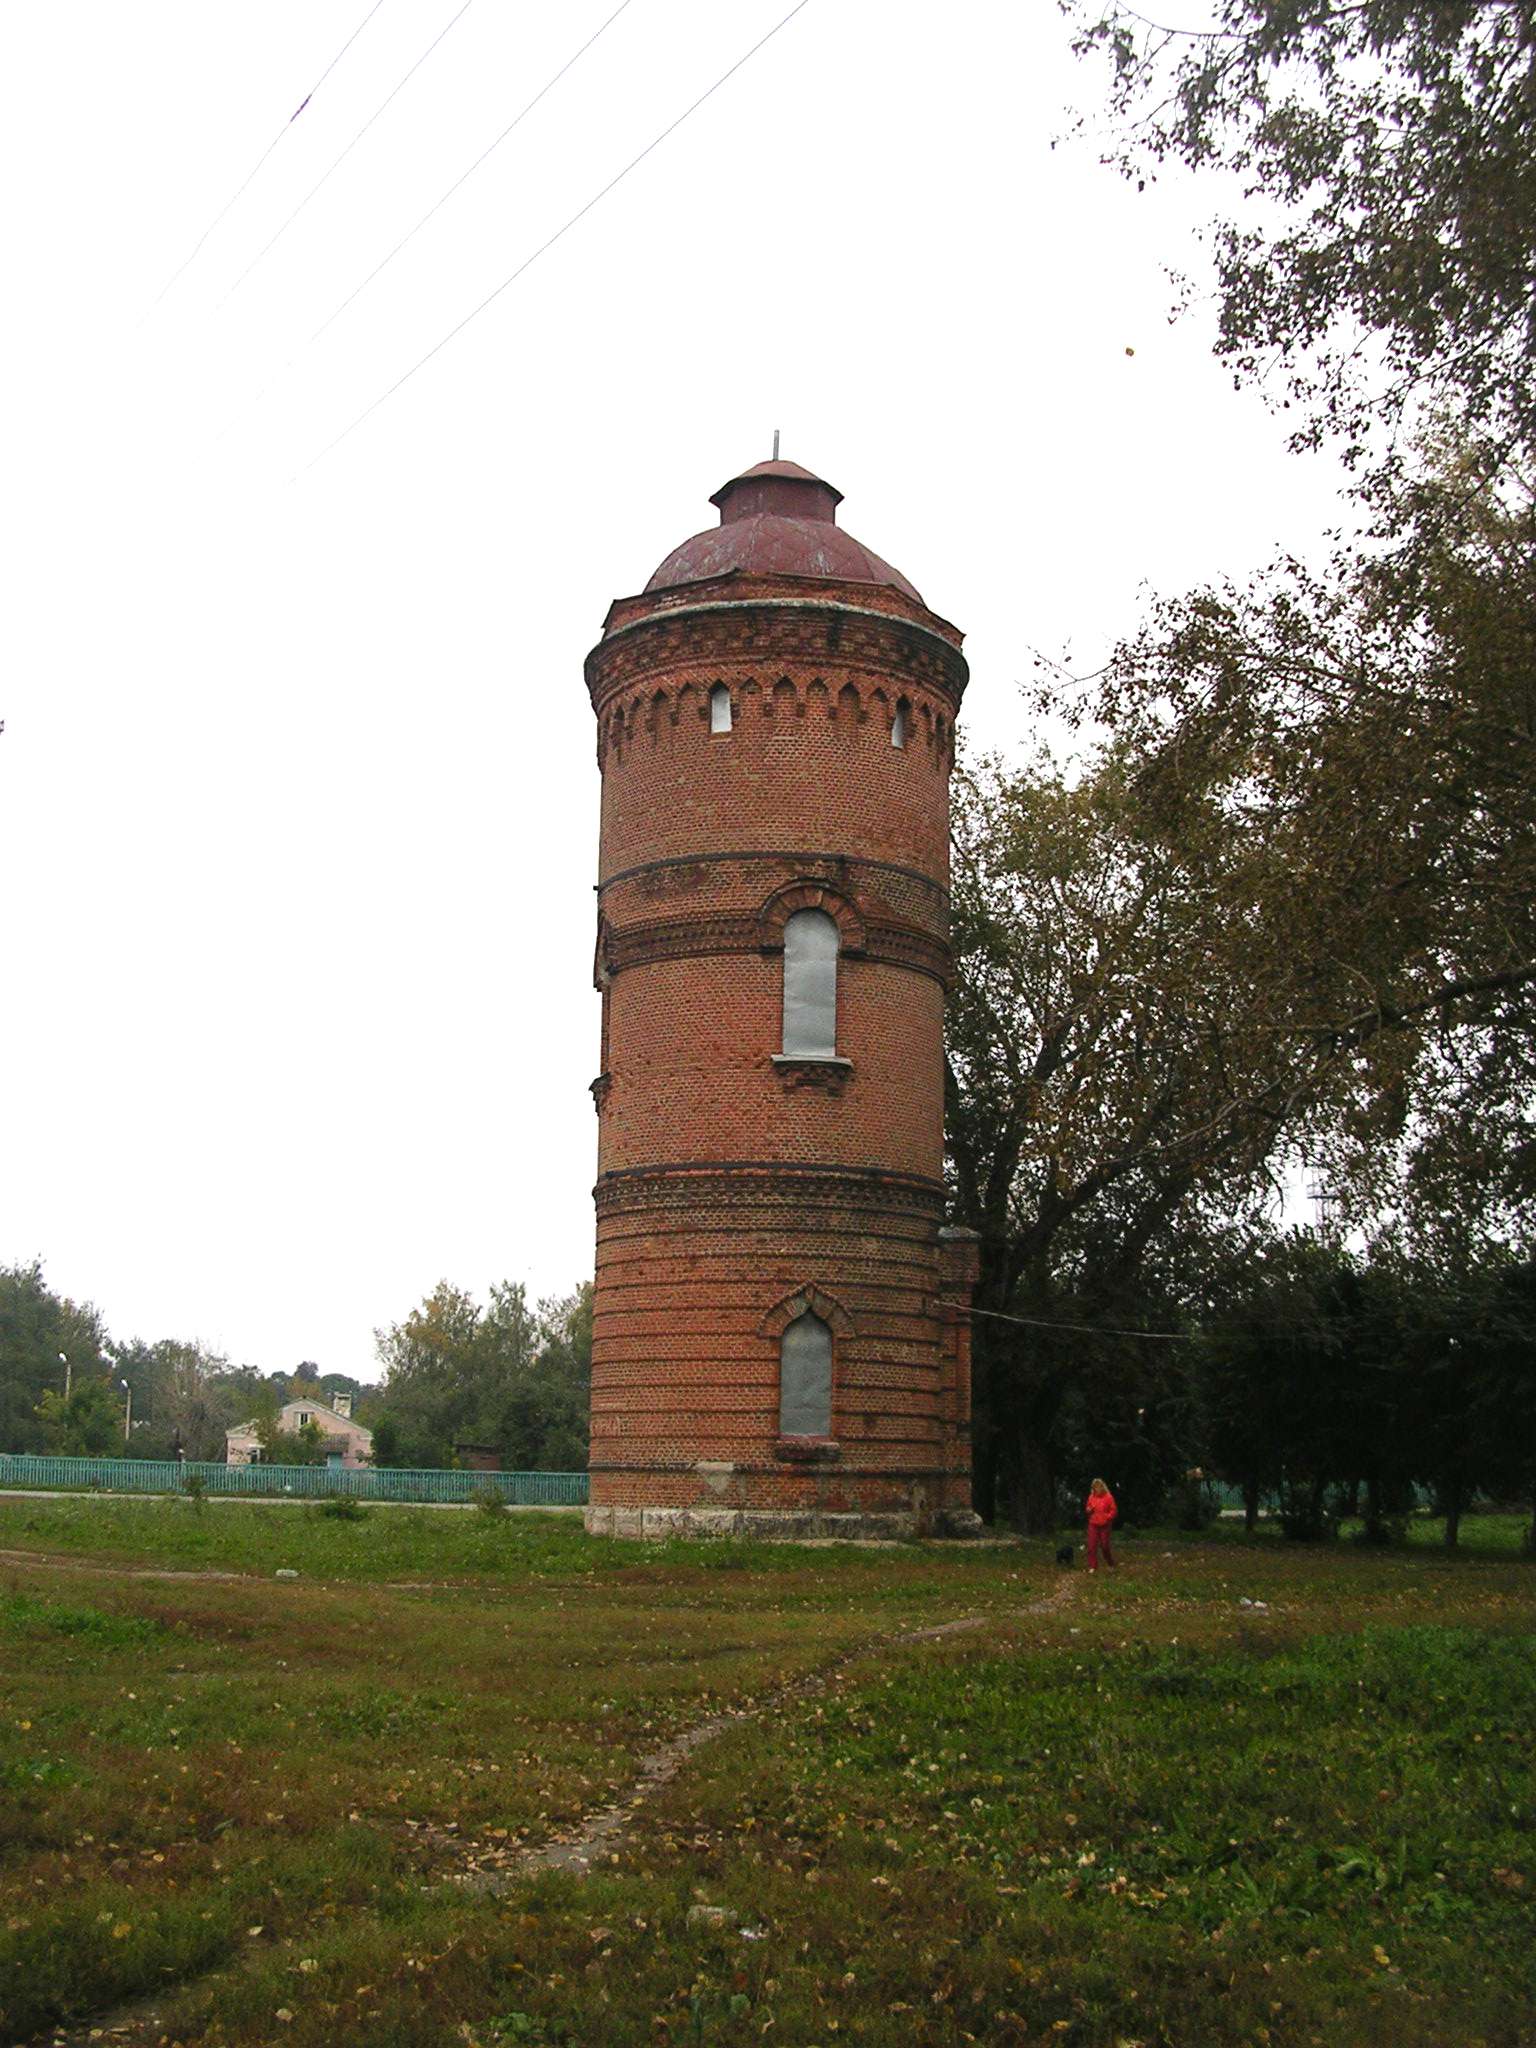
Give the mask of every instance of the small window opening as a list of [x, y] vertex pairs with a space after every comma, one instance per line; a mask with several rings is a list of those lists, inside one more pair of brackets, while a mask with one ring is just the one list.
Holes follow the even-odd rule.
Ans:
[[785, 1056], [813, 1059], [836, 1058], [836, 1004], [839, 933], [835, 920], [824, 911], [807, 909], [790, 915], [784, 927], [783, 1007], [782, 1051]]
[[831, 1435], [831, 1393], [832, 1333], [829, 1325], [809, 1310], [788, 1324], [781, 1339], [781, 1384], [780, 1435], [825, 1438]]
[[712, 734], [729, 732], [732, 728], [732, 708], [729, 687], [719, 682], [711, 689], [709, 698], [710, 720], [710, 730]]
[[902, 750], [905, 746], [907, 727], [907, 706], [904, 700], [896, 705], [891, 730], [891, 746]]

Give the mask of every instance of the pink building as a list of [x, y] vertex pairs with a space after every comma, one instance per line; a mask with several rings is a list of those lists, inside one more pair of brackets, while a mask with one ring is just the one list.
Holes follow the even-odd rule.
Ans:
[[[282, 1432], [293, 1435], [312, 1424], [320, 1429], [327, 1463], [338, 1459], [343, 1469], [357, 1469], [371, 1463], [372, 1432], [350, 1418], [351, 1396], [339, 1393], [333, 1407], [315, 1398], [299, 1398], [283, 1404], [277, 1423]], [[262, 1462], [262, 1447], [254, 1419], [226, 1431], [226, 1462], [232, 1466]]]

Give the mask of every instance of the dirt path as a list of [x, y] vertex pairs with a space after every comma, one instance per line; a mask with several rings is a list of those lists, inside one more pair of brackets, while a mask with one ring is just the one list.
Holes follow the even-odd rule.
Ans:
[[503, 1845], [465, 1841], [430, 1826], [418, 1829], [418, 1838], [451, 1855], [457, 1865], [443, 1881], [474, 1891], [499, 1893], [530, 1873], [551, 1868], [586, 1875], [595, 1864], [617, 1857], [642, 1809], [676, 1779], [693, 1754], [730, 1731], [760, 1721], [786, 1707], [824, 1693], [842, 1669], [853, 1661], [906, 1646], [977, 1631], [1000, 1621], [1032, 1618], [1059, 1610], [1071, 1599], [1075, 1582], [1066, 1576], [1050, 1594], [1024, 1606], [961, 1616], [941, 1623], [879, 1635], [835, 1654], [822, 1669], [803, 1675], [746, 1704], [708, 1716], [641, 1755], [635, 1776], [620, 1797], [584, 1815], [577, 1824], [537, 1844]]
[[263, 1583], [252, 1575], [214, 1568], [179, 1569], [115, 1564], [66, 1554], [0, 1549], [0, 1566], [27, 1566], [56, 1571], [87, 1571], [97, 1575], [141, 1580], [183, 1582], [193, 1581]]
[[[562, 1870], [581, 1876], [619, 1853], [644, 1807], [677, 1779], [691, 1757], [721, 1736], [825, 1692], [853, 1661], [913, 1645], [976, 1632], [999, 1622], [1033, 1618], [1057, 1611], [1069, 1603], [1076, 1588], [1072, 1576], [1065, 1576], [1048, 1595], [1025, 1605], [957, 1616], [947, 1621], [880, 1634], [831, 1655], [823, 1666], [742, 1705], [708, 1716], [643, 1753], [629, 1786], [619, 1798], [587, 1813], [575, 1825], [534, 1844], [500, 1845], [469, 1840], [429, 1824], [417, 1827], [415, 1835], [453, 1865], [440, 1881], [477, 1894], [501, 1894], [538, 1870]], [[95, 2017], [89, 2023], [55, 2030], [48, 2037], [52, 2048], [88, 2048], [104, 2041], [144, 2039], [160, 2032], [159, 2000], [144, 2000]], [[144, 1567], [110, 1566], [71, 1557], [0, 1550], [0, 1562], [88, 1569], [125, 1577], [166, 1580], [250, 1580], [250, 1576], [224, 1571], [178, 1571]]]

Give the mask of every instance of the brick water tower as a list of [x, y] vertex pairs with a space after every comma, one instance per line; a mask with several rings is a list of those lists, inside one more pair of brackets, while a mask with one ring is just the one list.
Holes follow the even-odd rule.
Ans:
[[927, 609], [913, 585], [836, 525], [837, 490], [799, 466], [774, 459], [735, 478], [714, 495], [721, 522], [670, 553], [638, 596], [616, 600], [586, 665], [602, 780], [596, 964], [602, 1011], [589, 1529], [621, 1535], [959, 1533], [977, 1526], [970, 1506], [968, 1301], [976, 1273], [973, 1237], [943, 1228], [943, 1000], [948, 971], [948, 781], [966, 669], [959, 630]]

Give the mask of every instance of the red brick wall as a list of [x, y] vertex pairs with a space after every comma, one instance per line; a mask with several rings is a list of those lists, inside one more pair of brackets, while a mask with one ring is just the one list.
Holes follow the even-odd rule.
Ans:
[[[956, 631], [893, 588], [734, 576], [617, 604], [587, 666], [603, 777], [597, 978], [605, 992], [604, 1071], [595, 1087], [600, 1119], [591, 1465], [594, 1505], [890, 1511], [969, 1507], [968, 1351], [954, 1317], [933, 1305], [964, 1278], [942, 1247], [942, 990], [947, 971], [948, 779], [965, 668]], [[779, 1064], [784, 916], [806, 906], [824, 908], [840, 925], [836, 1062]], [[778, 1438], [779, 1334], [807, 1304], [833, 1326], [833, 1435], [826, 1443]], [[732, 691], [732, 731], [710, 733], [708, 695], [718, 681]], [[891, 719], [901, 705], [907, 745], [891, 746]]]

